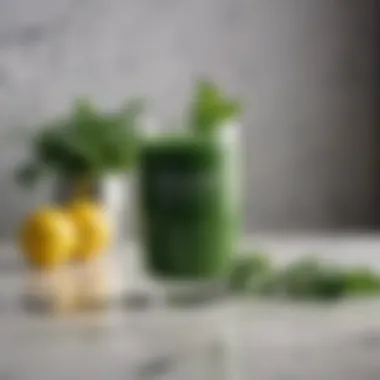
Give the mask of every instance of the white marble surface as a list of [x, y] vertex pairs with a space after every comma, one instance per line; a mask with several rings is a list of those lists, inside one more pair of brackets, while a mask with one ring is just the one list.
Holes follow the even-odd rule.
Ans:
[[[284, 304], [254, 300], [236, 300], [198, 309], [159, 308], [145, 311], [131, 310], [113, 310], [96, 314], [66, 317], [31, 317], [20, 308], [23, 272], [15, 269], [0, 277], [0, 380], [88, 380], [130, 380], [144, 379], [197, 380], [230, 379], [235, 380], [378, 380], [380, 376], [380, 299], [348, 301], [332, 304]], [[345, 236], [315, 237], [252, 237], [256, 245], [269, 250], [277, 260], [284, 262], [298, 254], [318, 252], [327, 258], [350, 264], [359, 262], [380, 266], [380, 239], [375, 236]], [[247, 245], [252, 246], [252, 241], [247, 240]]]

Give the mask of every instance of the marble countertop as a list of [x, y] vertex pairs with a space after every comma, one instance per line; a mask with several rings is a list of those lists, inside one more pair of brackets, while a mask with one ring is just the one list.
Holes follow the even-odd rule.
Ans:
[[[380, 299], [347, 301], [331, 304], [300, 303], [296, 304], [236, 299], [191, 309], [161, 307], [144, 310], [124, 309], [112, 309], [84, 315], [45, 316], [28, 314], [20, 304], [24, 272], [17, 263], [15, 248], [4, 244], [2, 259], [4, 263], [0, 276], [0, 380], [104, 380], [166, 379], [177, 380], [210, 380], [214, 379], [249, 380], [378, 380], [380, 376]], [[275, 259], [284, 262], [300, 254], [314, 253], [347, 264], [362, 263], [380, 267], [380, 237], [373, 235], [334, 235], [319, 237], [284, 237], [256, 236], [246, 240], [245, 246], [263, 249], [271, 253]], [[120, 270], [130, 274], [133, 266], [128, 261]], [[125, 247], [122, 252], [131, 250]]]

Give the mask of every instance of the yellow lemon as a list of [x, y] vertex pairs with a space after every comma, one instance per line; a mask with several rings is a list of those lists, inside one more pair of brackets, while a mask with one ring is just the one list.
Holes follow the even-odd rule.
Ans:
[[20, 241], [22, 249], [29, 262], [36, 266], [47, 269], [59, 266], [70, 259], [76, 243], [76, 231], [72, 222], [62, 210], [54, 208], [46, 208], [32, 213], [26, 220], [22, 226], [21, 231]]
[[99, 255], [109, 244], [112, 236], [111, 226], [106, 214], [100, 205], [94, 202], [88, 201], [75, 201], [67, 206], [67, 212], [76, 228], [78, 239], [76, 249], [75, 257], [80, 260], [86, 260], [91, 259]]

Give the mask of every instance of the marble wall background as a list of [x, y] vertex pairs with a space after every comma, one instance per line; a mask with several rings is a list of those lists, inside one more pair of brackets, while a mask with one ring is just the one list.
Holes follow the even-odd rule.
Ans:
[[10, 236], [25, 211], [47, 199], [45, 190], [25, 194], [10, 181], [10, 170], [25, 154], [24, 145], [13, 140], [12, 133], [20, 126], [33, 127], [36, 123], [67, 108], [73, 95], [92, 94], [95, 100], [107, 106], [116, 105], [127, 96], [138, 94], [146, 95], [155, 101], [155, 112], [160, 116], [178, 115], [189, 93], [193, 79], [200, 74], [211, 74], [229, 90], [243, 97], [247, 108], [244, 117], [245, 131], [246, 181], [245, 214], [247, 231], [275, 229], [323, 229], [366, 226], [374, 221], [375, 185], [376, 77], [376, 39], [375, 0], [0, 0], [0, 11], [0, 236]]

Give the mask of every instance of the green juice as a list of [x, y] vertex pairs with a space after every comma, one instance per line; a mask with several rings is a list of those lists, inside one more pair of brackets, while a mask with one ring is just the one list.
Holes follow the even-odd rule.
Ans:
[[220, 278], [228, 273], [234, 246], [235, 228], [235, 221], [228, 206], [223, 177], [223, 150], [210, 140], [186, 136], [160, 139], [144, 147], [140, 162], [140, 174], [139, 187], [142, 240], [147, 268], [155, 276], [168, 279], [207, 279]]

